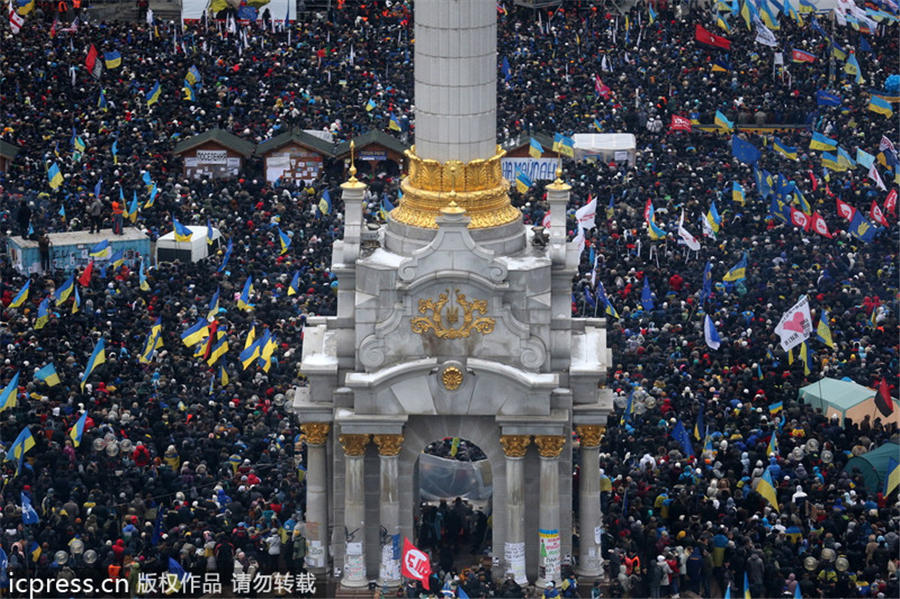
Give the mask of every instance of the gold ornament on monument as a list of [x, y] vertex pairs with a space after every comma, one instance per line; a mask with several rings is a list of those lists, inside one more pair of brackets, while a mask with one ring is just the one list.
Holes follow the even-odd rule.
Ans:
[[455, 366], [447, 366], [441, 373], [441, 381], [444, 387], [448, 390], [453, 391], [459, 388], [463, 381], [463, 372]]
[[321, 445], [325, 443], [330, 429], [330, 424], [326, 422], [310, 422], [301, 425], [301, 430], [306, 439], [306, 443], [313, 445]]
[[[424, 298], [419, 300], [418, 309], [419, 313], [424, 314], [431, 312], [431, 317], [415, 317], [410, 320], [411, 329], [414, 333], [421, 334], [431, 331], [440, 339], [453, 339], [468, 338], [473, 330], [486, 335], [494, 331], [495, 319], [484, 316], [475, 318], [475, 312], [483, 314], [487, 313], [487, 302], [483, 300], [476, 300], [468, 301], [465, 295], [455, 288], [455, 303], [448, 305], [450, 301], [450, 292], [448, 288], [444, 293], [439, 294], [437, 301], [431, 298]], [[462, 312], [462, 320], [460, 324], [460, 308]]]
[[500, 443], [503, 448], [504, 454], [508, 457], [519, 458], [524, 457], [531, 440], [530, 435], [502, 435], [500, 438]]

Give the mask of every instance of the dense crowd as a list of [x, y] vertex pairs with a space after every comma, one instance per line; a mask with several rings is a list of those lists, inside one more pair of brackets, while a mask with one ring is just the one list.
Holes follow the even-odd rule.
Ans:
[[[79, 310], [68, 300], [37, 328], [38, 304], [69, 277], [60, 271], [34, 275], [25, 305], [7, 308], [27, 280], [3, 259], [0, 384], [20, 373], [17, 404], [1, 410], [0, 435], [6, 449], [26, 426], [36, 442], [23, 461], [3, 464], [3, 543], [11, 576], [163, 574], [174, 560], [193, 574], [272, 573], [301, 573], [304, 554], [303, 435], [283, 407], [304, 377], [298, 368], [305, 316], [334, 313], [336, 279], [329, 271], [331, 242], [342, 235], [339, 164], [309, 184], [267, 183], [255, 163], [236, 180], [186, 180], [171, 148], [180, 140], [218, 125], [255, 143], [292, 128], [327, 130], [339, 141], [375, 128], [387, 131], [394, 114], [407, 135], [413, 133], [412, 8], [403, 3], [350, 3], [326, 15], [305, 17], [289, 29], [211, 21], [186, 25], [78, 22], [71, 30], [31, 17], [17, 36], [4, 27], [0, 43], [2, 139], [22, 147], [0, 189], [0, 228], [6, 236], [87, 229], [95, 216], [108, 225], [112, 202], [136, 192], [145, 207], [151, 181], [159, 192], [132, 224], [153, 239], [172, 229], [172, 221], [217, 227], [234, 244], [232, 253], [196, 263], [163, 263], [147, 270], [148, 290], [141, 289], [138, 263], [103, 269], [79, 287]], [[603, 442], [601, 464], [610, 482], [603, 495], [609, 592], [626, 596], [676, 595], [687, 589], [709, 596], [740, 592], [746, 574], [752, 597], [792, 595], [798, 585], [804, 597], [897, 596], [897, 492], [887, 498], [841, 470], [855, 446], [873, 450], [897, 433], [878, 422], [832, 422], [796, 400], [797, 388], [826, 375], [875, 387], [884, 376], [894, 391], [897, 375], [897, 217], [868, 244], [850, 235], [835, 208], [835, 195], [865, 214], [886, 196], [861, 168], [825, 172], [809, 144], [810, 128], [779, 132], [782, 143], [799, 148], [797, 161], [771, 152], [772, 137], [744, 136], [763, 152], [758, 167], [794, 180], [834, 235], [833, 240], [771, 216], [751, 167], [732, 158], [727, 136], [716, 132], [669, 132], [672, 114], [710, 124], [717, 109], [734, 121], [810, 125], [847, 148], [897, 159], [880, 147], [882, 136], [896, 140], [896, 122], [867, 110], [869, 92], [900, 71], [896, 19], [883, 19], [870, 34], [805, 14], [803, 28], [786, 16], [776, 34], [787, 57], [795, 46], [816, 55], [816, 62], [772, 67], [773, 49], [757, 43], [739, 15], [731, 15], [726, 71], [711, 71], [726, 53], [693, 40], [697, 22], [715, 31], [715, 7], [657, 6], [653, 24], [643, 3], [626, 14], [575, 1], [558, 10], [536, 12], [508, 6], [499, 18], [498, 55], [510, 63], [510, 76], [498, 76], [498, 138], [530, 132], [624, 131], [638, 135], [636, 166], [565, 161], [565, 176], [574, 186], [570, 213], [594, 197], [600, 206], [574, 286], [574, 314], [602, 314], [592, 269], [619, 317], [608, 317], [617, 410]], [[772, 327], [804, 292], [817, 315], [828, 312], [835, 348], [810, 340], [814, 355], [808, 374], [781, 351]], [[203, 316], [216, 289], [222, 289], [217, 321], [230, 334], [231, 354], [212, 367], [181, 343], [181, 333]], [[243, 368], [235, 357], [252, 327], [258, 337], [266, 330], [279, 342], [270, 369]], [[721, 230], [695, 253], [676, 243], [678, 216], [699, 236], [700, 220], [715, 199], [722, 217]], [[494, 584], [484, 567], [457, 581], [471, 596], [527, 594], [511, 580]], [[395, 204], [399, 180], [378, 173], [370, 180], [368, 219], [377, 219], [383, 195]], [[528, 223], [540, 223], [546, 208], [541, 181], [526, 193], [511, 192]], [[669, 433], [677, 420], [691, 429], [702, 408], [705, 424], [692, 461]], [[120, 51], [123, 62], [94, 79], [83, 64], [91, 43], [101, 52]], [[829, 60], [831, 43], [856, 52], [864, 84]], [[769, 464], [775, 471], [779, 511], [753, 490]], [[96, 342], [104, 338], [107, 358], [81, 389], [79, 381]], [[149, 332], [159, 317], [163, 344], [149, 365], [139, 361]], [[643, 208], [649, 198], [666, 240], [648, 239]], [[702, 324], [705, 313], [713, 317], [723, 344], [715, 351], [705, 345]], [[53, 361], [62, 383], [51, 387], [32, 380], [34, 371]], [[253, 276], [255, 310], [243, 311], [235, 303], [247, 276]], [[193, 65], [201, 76], [194, 101], [183, 100], [183, 78]], [[722, 275], [747, 253], [746, 279], [722, 284]], [[41, 515], [39, 524], [22, 525], [23, 492]], [[68, 433], [85, 410], [89, 416], [78, 449]], [[709, 298], [700, 298], [706, 261], [716, 281]], [[819, 89], [841, 95], [841, 106], [818, 106]], [[51, 189], [47, 168], [57, 162], [64, 181]], [[645, 279], [654, 294], [652, 309], [640, 300]], [[612, 91], [607, 98], [594, 92], [597, 74]], [[743, 202], [732, 201], [732, 181], [746, 189]], [[148, 107], [147, 94], [159, 81], [160, 99]], [[778, 436], [778, 456], [766, 455], [772, 433]], [[326, 190], [333, 201], [328, 214], [318, 208]], [[293, 240], [282, 254], [278, 229]], [[878, 165], [891, 190], [896, 175]], [[767, 406], [781, 400], [784, 412], [774, 416]], [[633, 409], [620, 427], [629, 394]]]

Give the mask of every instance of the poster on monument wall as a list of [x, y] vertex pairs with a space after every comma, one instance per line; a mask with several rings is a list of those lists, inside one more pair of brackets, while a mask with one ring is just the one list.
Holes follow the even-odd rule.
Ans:
[[554, 529], [552, 530], [539, 530], [539, 537], [541, 545], [541, 555], [544, 561], [544, 579], [549, 580], [560, 581], [561, 571], [561, 551], [559, 530]]
[[523, 584], [527, 583], [527, 579], [525, 569], [525, 542], [515, 543], [506, 542], [504, 548], [504, 556], [506, 561], [515, 580], [519, 584]]
[[400, 580], [400, 564], [399, 559], [394, 559], [394, 548], [392, 543], [387, 543], [382, 546], [382, 552], [380, 570], [380, 578], [383, 580]]

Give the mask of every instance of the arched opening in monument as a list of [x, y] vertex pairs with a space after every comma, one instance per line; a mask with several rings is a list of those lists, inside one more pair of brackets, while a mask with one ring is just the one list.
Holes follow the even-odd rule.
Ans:
[[484, 452], [475, 443], [459, 437], [445, 437], [426, 446], [419, 456], [414, 472], [415, 506], [415, 543], [420, 549], [429, 550], [444, 571], [454, 567], [467, 566], [481, 561], [482, 557], [491, 553], [491, 522], [493, 489], [491, 465]]

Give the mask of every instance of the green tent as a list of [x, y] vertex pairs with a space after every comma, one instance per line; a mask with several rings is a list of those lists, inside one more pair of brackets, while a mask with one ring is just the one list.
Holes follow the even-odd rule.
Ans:
[[815, 408], [821, 409], [824, 415], [829, 418], [837, 414], [843, 424], [843, 419], [849, 419], [856, 423], [861, 423], [867, 415], [872, 423], [879, 417], [885, 426], [900, 419], [900, 404], [894, 401], [894, 413], [887, 417], [882, 415], [875, 404], [876, 391], [849, 380], [842, 380], [825, 377], [818, 382], [802, 387], [798, 393], [799, 400]]
[[872, 493], [884, 490], [884, 482], [887, 475], [890, 459], [900, 460], [900, 445], [893, 442], [888, 442], [880, 447], [863, 455], [851, 458], [844, 467], [845, 472], [852, 473], [854, 469], [861, 472], [865, 482], [865, 488]]

